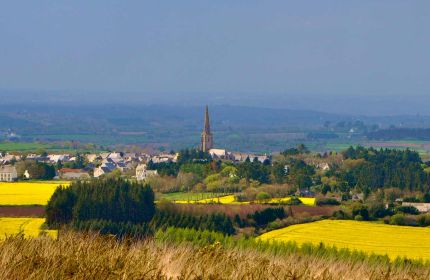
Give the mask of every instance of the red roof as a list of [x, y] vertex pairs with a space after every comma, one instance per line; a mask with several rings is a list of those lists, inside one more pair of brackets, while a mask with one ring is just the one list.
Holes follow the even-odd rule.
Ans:
[[83, 170], [81, 169], [63, 168], [61, 169], [59, 169], [60, 174], [61, 173], [65, 173], [78, 172], [83, 172]]

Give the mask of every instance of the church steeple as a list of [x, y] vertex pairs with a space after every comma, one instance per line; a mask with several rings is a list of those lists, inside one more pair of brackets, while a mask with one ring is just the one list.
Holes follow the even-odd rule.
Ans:
[[213, 136], [210, 130], [210, 123], [208, 107], [206, 104], [205, 114], [205, 118], [204, 127], [201, 137], [201, 150], [205, 152], [206, 152], [213, 148]]
[[210, 125], [209, 114], [208, 107], [206, 104], [205, 115], [204, 131], [205, 132], [210, 134]]

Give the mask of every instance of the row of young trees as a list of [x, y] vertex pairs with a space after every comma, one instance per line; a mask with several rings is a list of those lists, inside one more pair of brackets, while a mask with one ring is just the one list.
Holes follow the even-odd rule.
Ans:
[[154, 229], [166, 229], [170, 227], [183, 228], [190, 228], [198, 230], [206, 230], [210, 231], [221, 232], [228, 235], [231, 235], [235, 233], [235, 229], [232, 221], [229, 217], [222, 213], [216, 213], [198, 216], [190, 214], [182, 213], [176, 213], [168, 211], [158, 211], [150, 223], [150, 227]]

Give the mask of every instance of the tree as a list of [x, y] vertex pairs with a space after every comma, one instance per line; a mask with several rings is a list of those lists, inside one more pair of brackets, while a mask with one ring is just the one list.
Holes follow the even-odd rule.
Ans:
[[56, 174], [54, 166], [50, 164], [39, 162], [32, 160], [24, 160], [24, 161], [17, 162], [15, 166], [17, 170], [18, 176], [18, 177], [23, 178], [25, 171], [27, 170], [30, 176], [30, 178], [35, 179], [43, 179], [48, 180], [54, 178]]
[[259, 192], [256, 197], [256, 198], [259, 202], [263, 202], [271, 198], [270, 194], [266, 192]]
[[86, 182], [74, 182], [67, 188], [58, 188], [48, 203], [46, 210], [47, 224], [52, 225], [65, 224], [69, 222], [76, 222], [92, 220], [105, 220], [117, 223], [127, 222], [136, 223], [146, 223], [150, 221], [155, 213], [154, 193], [149, 185], [144, 185], [140, 183], [126, 181], [120, 178], [105, 178]]

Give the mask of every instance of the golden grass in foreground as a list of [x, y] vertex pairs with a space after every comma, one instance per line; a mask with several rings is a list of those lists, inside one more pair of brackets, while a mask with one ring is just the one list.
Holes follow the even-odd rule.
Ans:
[[402, 268], [392, 267], [388, 265], [375, 266], [368, 263], [355, 263], [343, 261], [332, 261], [317, 257], [292, 255], [286, 256], [276, 256], [251, 250], [225, 249], [215, 246], [196, 248], [184, 245], [172, 245], [156, 243], [152, 241], [144, 242], [119, 242], [112, 238], [71, 234], [63, 234], [57, 241], [48, 238], [28, 239], [11, 238], [0, 243], [0, 279], [293, 279], [298, 280], [317, 279], [321, 280], [336, 279], [430, 279], [430, 269], [407, 266]]
[[339, 248], [345, 248], [383, 255], [387, 254], [390, 258], [405, 257], [412, 259], [417, 259], [430, 260], [430, 227], [425, 228], [415, 227], [396, 226], [366, 222], [347, 221], [339, 220], [325, 220], [321, 221], [295, 225], [263, 234], [259, 238], [263, 240], [294, 241], [299, 244], [308, 243], [318, 244], [321, 242], [327, 245], [334, 245]]
[[62, 184], [63, 185], [68, 186], [69, 182], [48, 181], [46, 182], [11, 182], [13, 183], [0, 182], [0, 205], [46, 205], [48, 201], [54, 192], [58, 185]]
[[55, 239], [57, 235], [57, 231], [53, 230], [41, 230], [41, 227], [46, 220], [42, 218], [0, 218], [0, 240], [12, 235], [23, 234], [27, 238], [38, 237], [40, 234], [45, 233], [49, 235]]

